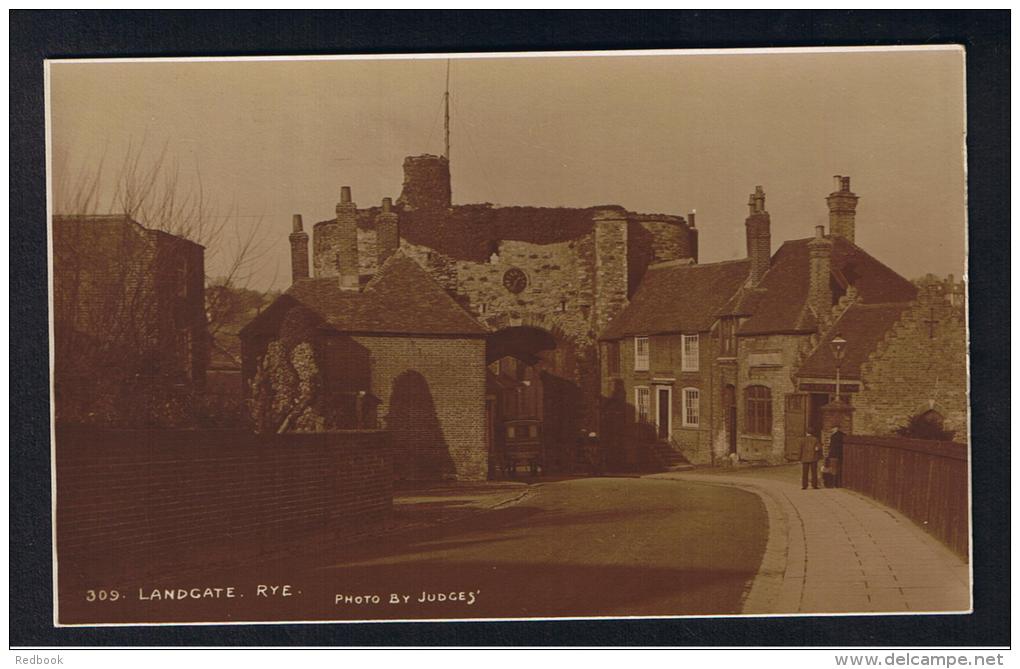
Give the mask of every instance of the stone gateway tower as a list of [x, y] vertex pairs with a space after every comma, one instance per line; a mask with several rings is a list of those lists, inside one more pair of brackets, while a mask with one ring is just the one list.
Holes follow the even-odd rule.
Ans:
[[[495, 453], [506, 438], [505, 424], [517, 420], [536, 420], [548, 471], [570, 467], [579, 434], [599, 431], [600, 378], [597, 337], [627, 304], [650, 264], [667, 261], [697, 262], [697, 231], [692, 220], [676, 215], [635, 213], [613, 204], [573, 208], [453, 204], [448, 159], [442, 156], [422, 155], [405, 158], [402, 190], [395, 202], [386, 197], [377, 207], [357, 208], [346, 188], [341, 195], [336, 217], [313, 225], [311, 255], [315, 278], [337, 277], [344, 288], [354, 289], [368, 281], [398, 249], [414, 260], [487, 331], [484, 362], [487, 366], [487, 439], [477, 447]], [[305, 277], [305, 238], [296, 217], [291, 241], [295, 282]]]

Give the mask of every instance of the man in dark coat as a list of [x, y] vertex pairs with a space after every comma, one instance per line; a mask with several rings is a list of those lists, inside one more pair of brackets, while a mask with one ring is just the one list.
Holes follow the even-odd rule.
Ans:
[[822, 453], [822, 447], [817, 437], [809, 432], [801, 439], [800, 454], [800, 460], [802, 464], [802, 489], [807, 489], [809, 472], [811, 476], [811, 484], [814, 489], [818, 489], [818, 461]]
[[842, 481], [842, 462], [843, 458], [844, 434], [837, 425], [833, 430], [830, 436], [829, 448], [827, 466], [831, 471], [832, 481], [832, 487], [841, 487]]

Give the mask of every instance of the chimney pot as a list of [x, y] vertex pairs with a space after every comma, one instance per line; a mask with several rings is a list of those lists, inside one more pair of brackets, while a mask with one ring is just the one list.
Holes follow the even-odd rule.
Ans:
[[696, 210], [692, 209], [689, 213], [688, 218], [688, 222], [690, 227], [692, 228], [696, 227]]
[[308, 235], [303, 230], [302, 216], [299, 214], [294, 214], [292, 220], [293, 230], [289, 238], [291, 249], [292, 281], [309, 278]]
[[389, 214], [392, 206], [392, 199], [389, 197], [384, 197], [382, 200], [382, 212]]
[[816, 225], [815, 228], [815, 238], [820, 239], [824, 238], [825, 225]]
[[360, 270], [359, 266], [358, 231], [357, 220], [358, 214], [356, 205], [351, 201], [351, 188], [344, 185], [341, 189], [341, 201], [336, 208], [337, 215], [336, 220], [337, 225], [335, 250], [341, 290], [358, 290], [360, 286], [359, 281]]
[[760, 282], [770, 267], [771, 252], [770, 218], [765, 208], [765, 194], [762, 186], [756, 186], [755, 190], [750, 197], [750, 214], [745, 222], [747, 249], [747, 256], [750, 260], [749, 283], [753, 287]]
[[850, 176], [834, 176], [835, 190], [826, 199], [829, 210], [829, 234], [834, 237], [841, 237], [853, 243], [855, 242], [855, 217], [857, 203], [859, 199], [857, 195], [850, 191]]
[[833, 185], [833, 192], [839, 192], [842, 188], [842, 177], [839, 175], [835, 175], [833, 178], [834, 187]]

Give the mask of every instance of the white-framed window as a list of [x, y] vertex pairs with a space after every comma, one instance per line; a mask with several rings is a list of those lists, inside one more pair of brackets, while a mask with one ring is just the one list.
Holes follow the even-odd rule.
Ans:
[[649, 371], [650, 349], [649, 337], [645, 336], [636, 336], [634, 339], [634, 371]]
[[687, 387], [682, 390], [683, 404], [683, 418], [682, 423], [684, 427], [696, 427], [699, 425], [700, 405], [700, 392], [698, 388]]
[[699, 371], [699, 334], [688, 335], [684, 334], [682, 337], [682, 363], [681, 370], [687, 372], [694, 372]]
[[635, 388], [635, 396], [636, 418], [637, 422], [641, 424], [647, 424], [651, 422], [650, 415], [651, 393], [649, 387], [641, 386]]

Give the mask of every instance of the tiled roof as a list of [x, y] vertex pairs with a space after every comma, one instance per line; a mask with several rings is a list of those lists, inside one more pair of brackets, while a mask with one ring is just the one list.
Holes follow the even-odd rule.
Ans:
[[[500, 241], [522, 241], [537, 244], [548, 244], [569, 241], [590, 233], [593, 229], [595, 213], [600, 210], [617, 209], [627, 217], [645, 220], [649, 218], [682, 224], [682, 218], [662, 215], [630, 214], [616, 204], [586, 208], [532, 207], [511, 206], [499, 207], [488, 204], [453, 205], [449, 210], [434, 211], [424, 210], [399, 210], [400, 236], [413, 244], [429, 247], [454, 259], [481, 262], [487, 261]], [[358, 210], [358, 226], [364, 229], [372, 229], [379, 208], [369, 208]], [[333, 220], [326, 220], [315, 225], [329, 225]]]
[[333, 330], [350, 333], [435, 335], [452, 336], [483, 336], [488, 331], [454, 301], [415, 261], [399, 251], [386, 261], [372, 280], [360, 291], [342, 291], [336, 278], [313, 278], [296, 281], [286, 292], [241, 331], [243, 337], [259, 332], [272, 331], [283, 312], [294, 306], [305, 306], [317, 314]]
[[841, 376], [859, 379], [861, 366], [910, 304], [906, 302], [899, 303], [857, 304], [851, 305], [829, 330], [820, 339], [820, 343], [799, 368], [796, 376], [828, 379], [835, 377], [836, 371], [835, 359], [828, 343], [837, 333], [847, 340], [844, 357], [840, 369]]
[[609, 324], [601, 339], [616, 339], [627, 336], [686, 332], [692, 333], [710, 330], [720, 310], [746, 280], [749, 268], [749, 260], [738, 260], [699, 265], [673, 262], [650, 266], [629, 305]]
[[[817, 329], [816, 318], [807, 305], [810, 267], [808, 248], [809, 239], [786, 241], [773, 256], [770, 268], [757, 287], [743, 289], [722, 309], [721, 313], [748, 316], [737, 333], [745, 335], [776, 333], [813, 332]], [[836, 280], [841, 282], [850, 281], [857, 289], [860, 301], [867, 304], [910, 301], [917, 295], [914, 285], [852, 243], [840, 237], [829, 237], [833, 241], [831, 266]]]

